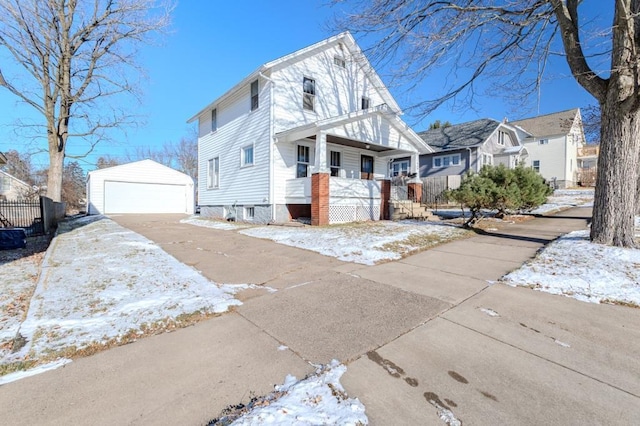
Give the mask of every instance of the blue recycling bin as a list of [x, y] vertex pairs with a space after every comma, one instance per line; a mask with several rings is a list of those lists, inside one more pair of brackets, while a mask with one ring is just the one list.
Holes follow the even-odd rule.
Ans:
[[20, 228], [0, 228], [0, 250], [6, 250], [24, 248], [26, 247], [26, 233], [24, 229]]

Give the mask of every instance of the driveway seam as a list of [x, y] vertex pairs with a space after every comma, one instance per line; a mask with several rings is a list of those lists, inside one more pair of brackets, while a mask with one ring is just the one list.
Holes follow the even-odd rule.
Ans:
[[473, 332], [515, 349], [519, 351], [533, 356], [537, 358], [578, 374], [584, 377], [595, 381], [627, 394], [633, 397], [640, 399], [640, 395], [637, 395], [631, 392], [612, 384], [592, 376], [584, 373], [560, 363], [537, 354], [500, 339], [459, 323], [448, 318], [440, 317], [444, 320]]

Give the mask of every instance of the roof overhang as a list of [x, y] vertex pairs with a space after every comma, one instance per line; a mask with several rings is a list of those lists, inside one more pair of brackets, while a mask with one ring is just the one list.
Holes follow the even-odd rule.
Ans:
[[8, 161], [5, 155], [1, 152], [0, 153], [0, 166], [7, 164], [7, 160]]

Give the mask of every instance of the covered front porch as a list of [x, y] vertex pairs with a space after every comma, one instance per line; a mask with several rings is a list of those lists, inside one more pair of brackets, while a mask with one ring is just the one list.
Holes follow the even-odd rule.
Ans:
[[362, 111], [338, 118], [309, 124], [277, 134], [277, 145], [294, 154], [295, 164], [289, 164], [285, 175], [283, 200], [288, 209], [291, 218], [309, 215], [313, 225], [319, 225], [357, 221], [387, 219], [391, 177], [390, 163], [397, 158], [411, 157], [411, 173], [417, 175], [420, 151], [429, 149], [420, 138], [408, 128], [402, 128], [399, 123], [391, 123], [396, 114], [386, 117], [384, 111]]

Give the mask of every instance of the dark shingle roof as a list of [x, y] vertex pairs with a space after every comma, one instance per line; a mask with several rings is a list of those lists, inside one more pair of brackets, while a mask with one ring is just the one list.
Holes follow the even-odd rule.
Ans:
[[579, 111], [580, 110], [576, 108], [569, 110], [515, 121], [508, 123], [520, 127], [529, 133], [536, 137], [545, 136], [568, 134], [574, 122], [575, 118]]
[[471, 147], [480, 145], [486, 141], [488, 137], [492, 134], [500, 123], [491, 119], [481, 119], [464, 123], [421, 132], [417, 133], [425, 142], [437, 151], [459, 148]]

